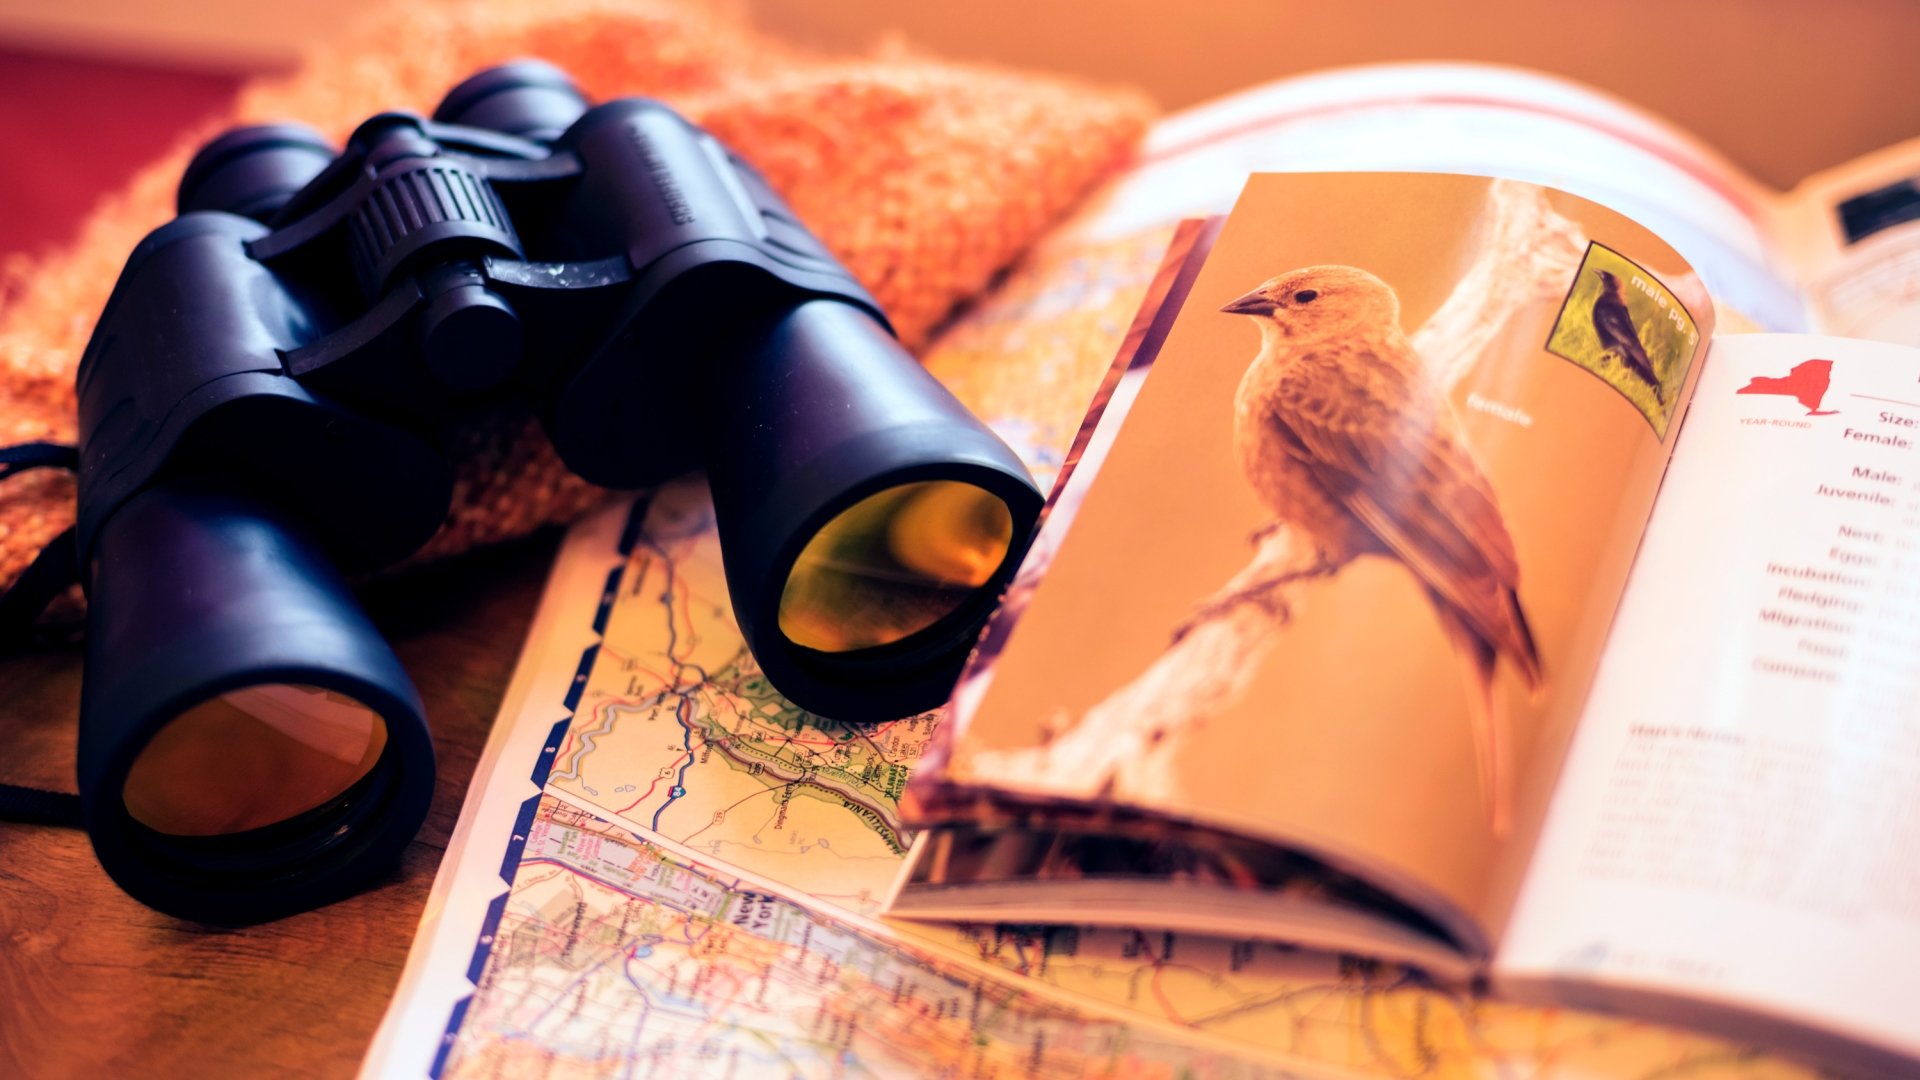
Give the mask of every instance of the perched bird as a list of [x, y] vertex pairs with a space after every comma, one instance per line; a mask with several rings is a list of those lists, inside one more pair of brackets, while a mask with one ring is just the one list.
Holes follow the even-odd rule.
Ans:
[[1299, 531], [1316, 547], [1320, 573], [1333, 573], [1361, 555], [1383, 555], [1400, 561], [1425, 589], [1443, 630], [1463, 660], [1480, 777], [1495, 832], [1507, 831], [1511, 807], [1510, 748], [1493, 692], [1496, 662], [1504, 657], [1532, 691], [1544, 686], [1543, 665], [1516, 591], [1520, 567], [1493, 492], [1465, 446], [1450, 408], [1400, 325], [1399, 300], [1390, 286], [1365, 270], [1328, 264], [1277, 275], [1220, 310], [1255, 319], [1262, 346], [1237, 387], [1233, 438], [1245, 475], [1276, 522]]
[[1653, 364], [1640, 340], [1618, 277], [1605, 270], [1594, 270], [1603, 285], [1593, 304], [1591, 315], [1595, 331], [1603, 351], [1619, 357], [1623, 365], [1652, 389], [1657, 402], [1664, 405], [1664, 391]]

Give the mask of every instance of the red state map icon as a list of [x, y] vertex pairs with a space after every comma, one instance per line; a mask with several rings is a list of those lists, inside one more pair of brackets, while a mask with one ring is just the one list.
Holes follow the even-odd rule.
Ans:
[[1740, 394], [1760, 394], [1792, 397], [1807, 409], [1810, 416], [1835, 415], [1835, 410], [1821, 410], [1820, 406], [1829, 387], [1832, 361], [1827, 359], [1810, 359], [1794, 366], [1785, 377], [1756, 376], [1736, 392]]

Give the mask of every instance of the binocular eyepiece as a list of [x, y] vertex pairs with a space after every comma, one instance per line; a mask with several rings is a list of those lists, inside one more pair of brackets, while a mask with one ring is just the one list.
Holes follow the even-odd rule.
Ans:
[[941, 703], [1024, 547], [1042, 499], [1016, 456], [899, 347], [876, 304], [748, 165], [664, 105], [640, 98], [591, 105], [558, 68], [525, 60], [480, 73], [453, 89], [431, 119], [390, 112], [364, 122], [341, 151], [297, 123], [238, 129], [207, 143], [181, 179], [178, 218], [151, 233], [132, 253], [80, 365], [81, 449], [78, 542], [93, 611], [82, 700], [80, 780], [87, 825], [104, 867], [132, 895], [168, 913], [217, 921], [254, 921], [316, 906], [357, 888], [412, 838], [430, 803], [433, 757], [420, 701], [393, 653], [354, 602], [341, 575], [392, 564], [418, 548], [447, 516], [452, 486], [440, 438], [466, 401], [516, 399], [536, 410], [564, 463], [595, 484], [641, 488], [702, 467], [707, 473], [735, 617], [768, 681], [801, 707], [848, 722], [897, 718]]

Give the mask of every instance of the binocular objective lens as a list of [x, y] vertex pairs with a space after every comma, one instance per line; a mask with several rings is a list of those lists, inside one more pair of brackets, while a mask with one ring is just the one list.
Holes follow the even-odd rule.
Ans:
[[189, 708], [159, 730], [135, 758], [122, 790], [128, 815], [155, 832], [179, 837], [205, 837], [235, 834], [280, 823], [338, 800], [373, 769], [387, 744], [387, 724], [377, 712], [350, 696], [311, 686], [295, 684], [259, 684], [225, 693]]
[[838, 653], [890, 644], [922, 631], [955, 611], [991, 579], [1007, 557], [1012, 542], [1013, 516], [1003, 500], [982, 488], [960, 481], [940, 480], [905, 484], [885, 489], [842, 511], [808, 541], [791, 569], [780, 599], [779, 623], [782, 633], [796, 645], [824, 652]]

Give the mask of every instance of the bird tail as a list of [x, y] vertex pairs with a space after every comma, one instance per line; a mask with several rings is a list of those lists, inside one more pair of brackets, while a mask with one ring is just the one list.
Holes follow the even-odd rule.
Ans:
[[[1505, 708], [1494, 692], [1495, 665], [1499, 656], [1490, 642], [1473, 629], [1456, 610], [1436, 596], [1436, 613], [1446, 634], [1461, 659], [1479, 782], [1493, 835], [1504, 838], [1512, 830], [1513, 788], [1510, 736]], [[1514, 658], [1532, 687], [1537, 687], [1541, 673], [1524, 620], [1520, 624], [1527, 641], [1531, 665], [1519, 657]]]

